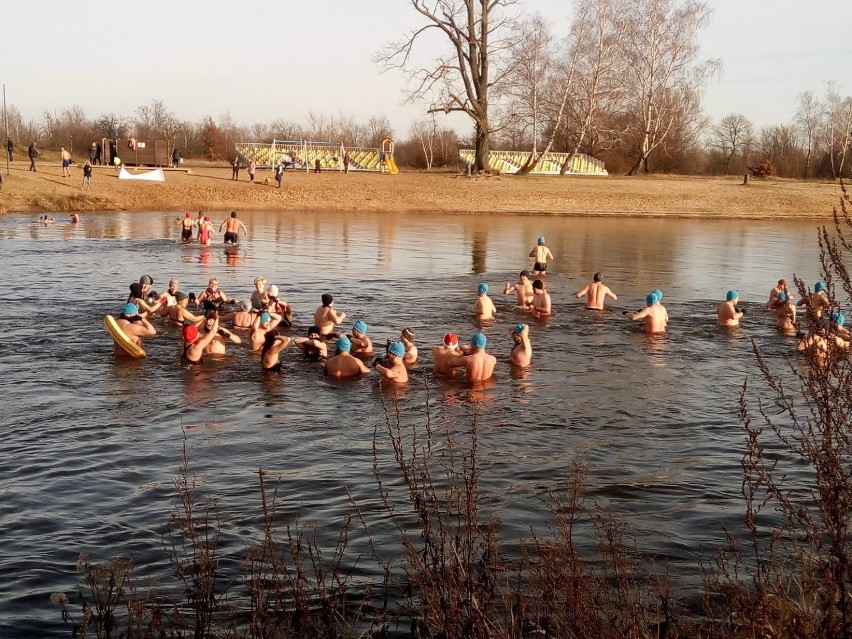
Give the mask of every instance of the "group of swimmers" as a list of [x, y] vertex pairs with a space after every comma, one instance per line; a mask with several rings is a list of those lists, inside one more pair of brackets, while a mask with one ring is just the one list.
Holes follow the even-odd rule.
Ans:
[[[181, 227], [181, 242], [186, 244], [195, 241], [204, 246], [210, 246], [216, 230], [209, 216], [204, 215], [203, 211], [199, 211], [197, 218], [193, 218], [192, 213], [187, 211], [184, 218], [176, 218]], [[240, 230], [247, 238], [248, 232], [242, 221], [238, 219], [236, 211], [232, 211], [229, 218], [227, 218], [219, 225], [218, 232], [225, 230], [224, 243], [234, 245], [238, 243]], [[193, 239], [193, 231], [197, 230], [197, 237]]]

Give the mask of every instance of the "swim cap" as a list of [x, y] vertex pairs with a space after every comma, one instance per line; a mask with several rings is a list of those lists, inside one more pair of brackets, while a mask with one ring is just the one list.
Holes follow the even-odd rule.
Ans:
[[137, 305], [132, 303], [127, 303], [122, 310], [122, 314], [129, 316], [138, 315], [139, 311]]
[[182, 333], [184, 341], [191, 343], [197, 339], [199, 332], [198, 328], [195, 325], [191, 324], [183, 327]]
[[412, 329], [407, 327], [403, 329], [401, 333], [403, 337], [405, 337], [410, 340], [413, 340], [415, 336], [415, 331]]
[[339, 351], [344, 352], [349, 352], [351, 349], [351, 342], [349, 338], [345, 336], [343, 336], [336, 341], [336, 347]]
[[270, 285], [268, 289], [268, 294], [272, 297], [278, 297], [279, 291], [278, 287], [275, 285]]
[[183, 301], [188, 299], [188, 295], [187, 294], [182, 292], [177, 292], [179, 293], [176, 293], [175, 297], [178, 302]]
[[845, 316], [841, 313], [836, 311], [831, 314], [831, 319], [840, 326], [843, 326], [845, 322]]
[[454, 347], [458, 345], [458, 336], [453, 333], [449, 333], [444, 336], [443, 341], [444, 345]]
[[479, 295], [484, 295], [488, 293], [489, 289], [489, 287], [487, 283], [480, 283], [478, 286], [478, 291]]
[[169, 280], [168, 287], [170, 288], [179, 286], [179, 281], [173, 278]]
[[368, 325], [362, 320], [357, 320], [353, 326], [353, 329], [361, 333], [366, 335], [368, 331]]
[[314, 326], [309, 327], [307, 333], [310, 337], [311, 334], [317, 334], [317, 335], [321, 334], [320, 328], [319, 327], [314, 325]]
[[661, 301], [663, 297], [663, 293], [659, 288], [652, 290], [652, 293], [656, 295], [658, 299], [658, 301]]
[[518, 323], [513, 329], [513, 333], [518, 335], [522, 333], [526, 325], [522, 323]]
[[821, 281], [820, 281], [815, 284], [814, 288], [815, 292], [820, 292], [825, 291], [827, 287], [825, 283]]
[[778, 300], [783, 301], [787, 301], [788, 297], [787, 293], [784, 291], [779, 291], [778, 295], [777, 296]]
[[387, 349], [389, 353], [398, 357], [403, 357], [405, 354], [405, 347], [401, 341], [395, 341], [389, 345]]
[[487, 339], [485, 335], [480, 332], [476, 332], [471, 338], [471, 344], [478, 348], [485, 348], [487, 343]]
[[148, 285], [153, 285], [153, 280], [151, 276], [147, 275], [144, 275], [140, 277], [139, 283], [143, 285], [147, 284]]
[[208, 222], [210, 221], [210, 217], [206, 216], [204, 217], [204, 221]]
[[545, 242], [545, 238], [544, 236], [540, 236], [538, 239], [538, 243], [539, 245], [543, 245]]
[[652, 306], [658, 302], [659, 300], [655, 293], [649, 293], [646, 297], [646, 303], [648, 306]]
[[726, 300], [730, 302], [730, 301], [734, 301], [738, 299], [738, 292], [735, 290], [729, 290], [726, 295]]
[[261, 324], [265, 324], [271, 321], [271, 316], [267, 313], [265, 312], [260, 315], [260, 322]]
[[251, 302], [248, 300], [245, 300], [241, 301], [240, 306], [242, 310], [247, 312], [251, 310]]
[[191, 212], [187, 211], [185, 213], [185, 217], [187, 218], [191, 218], [192, 214]]

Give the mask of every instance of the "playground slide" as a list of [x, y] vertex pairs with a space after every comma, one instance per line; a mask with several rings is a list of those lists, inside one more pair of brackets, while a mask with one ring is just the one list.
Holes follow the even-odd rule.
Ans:
[[388, 170], [391, 175], [395, 175], [398, 173], [398, 169], [392, 157], [387, 157], [387, 166]]

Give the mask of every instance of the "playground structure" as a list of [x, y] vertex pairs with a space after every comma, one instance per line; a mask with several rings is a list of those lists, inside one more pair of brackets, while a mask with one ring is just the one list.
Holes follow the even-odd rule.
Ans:
[[270, 143], [248, 142], [235, 144], [235, 152], [240, 163], [245, 166], [252, 158], [258, 168], [272, 168], [281, 163], [287, 168], [302, 169], [306, 171], [315, 170], [317, 159], [322, 170], [344, 171], [343, 159], [345, 154], [349, 152], [349, 171], [368, 171], [378, 172], [382, 170], [381, 164], [383, 156], [387, 161], [387, 168], [391, 173], [396, 174], [396, 166], [393, 159], [393, 140], [388, 138], [382, 142], [382, 148], [355, 146], [347, 146], [339, 142], [300, 140], [274, 140]]
[[[531, 174], [552, 175], [560, 175], [564, 162], [570, 162], [564, 174], [598, 175], [602, 176], [609, 175], [603, 162], [585, 154], [572, 155], [567, 153], [560, 153], [550, 152], [545, 154], [532, 170]], [[489, 169], [508, 174], [517, 173], [530, 157], [531, 152], [503, 151], [489, 151], [488, 158]], [[471, 149], [460, 149], [459, 154], [460, 160], [469, 166], [474, 165], [475, 151]]]

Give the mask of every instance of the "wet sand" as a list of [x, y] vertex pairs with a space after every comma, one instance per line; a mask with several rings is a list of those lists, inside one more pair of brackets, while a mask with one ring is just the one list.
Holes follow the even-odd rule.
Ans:
[[367, 173], [325, 172], [318, 174], [289, 170], [284, 175], [283, 188], [278, 189], [270, 171], [258, 170], [255, 184], [249, 184], [246, 171], [241, 171], [239, 181], [232, 181], [230, 167], [190, 165], [190, 171], [166, 171], [166, 183], [119, 181], [113, 169], [95, 167], [91, 190], [81, 191], [82, 173], [79, 163], [72, 168], [72, 177], [63, 179], [59, 165], [41, 163], [37, 173], [27, 172], [28, 162], [14, 162], [0, 194], [0, 212], [132, 211], [239, 210], [405, 212], [452, 214], [499, 214], [503, 213], [569, 216], [667, 216], [713, 218], [828, 218], [839, 197], [839, 187], [834, 183], [785, 180], [752, 180], [748, 186], [742, 185], [742, 177], [710, 178], [674, 176], [610, 177], [554, 176], [462, 176], [447, 172], [402, 172], [395, 176]]

